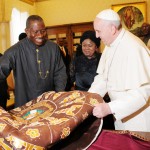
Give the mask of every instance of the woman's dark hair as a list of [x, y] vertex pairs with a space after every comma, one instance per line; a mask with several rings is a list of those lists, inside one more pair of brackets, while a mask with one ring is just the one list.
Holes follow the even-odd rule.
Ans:
[[85, 39], [89, 39], [95, 43], [98, 49], [100, 46], [100, 38], [96, 38], [96, 34], [95, 31], [89, 30], [87, 31], [85, 31], [82, 35], [80, 39], [80, 44], [82, 44], [82, 43]]

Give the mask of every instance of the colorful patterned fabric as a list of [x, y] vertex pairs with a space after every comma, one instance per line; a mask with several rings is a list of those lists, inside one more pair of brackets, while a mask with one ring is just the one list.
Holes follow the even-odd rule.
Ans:
[[34, 150], [43, 150], [47, 148], [47, 147], [51, 147], [57, 142], [68, 137], [73, 130], [87, 118], [92, 114], [93, 107], [95, 104], [103, 102], [103, 99], [97, 94], [79, 91], [61, 92], [56, 93], [52, 91], [51, 92], [47, 92], [38, 97], [38, 98], [31, 101], [22, 106], [12, 110], [8, 112], [0, 107], [0, 146], [5, 150], [10, 150], [15, 149], [19, 150], [23, 149]]

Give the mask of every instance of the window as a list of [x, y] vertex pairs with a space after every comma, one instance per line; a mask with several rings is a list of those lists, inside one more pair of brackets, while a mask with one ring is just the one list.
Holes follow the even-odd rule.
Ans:
[[13, 8], [11, 16], [10, 26], [10, 30], [11, 42], [10, 40], [11, 45], [13, 45], [18, 42], [18, 37], [20, 33], [25, 32], [26, 22], [27, 19], [29, 15], [28, 12], [21, 12], [15, 8]]

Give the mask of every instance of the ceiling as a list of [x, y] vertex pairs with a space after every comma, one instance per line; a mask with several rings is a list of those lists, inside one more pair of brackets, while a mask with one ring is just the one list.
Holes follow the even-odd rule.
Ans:
[[31, 0], [35, 2], [47, 1], [48, 0]]
[[20, 0], [22, 1], [33, 5], [34, 3], [35, 2], [39, 2], [46, 1], [48, 0]]

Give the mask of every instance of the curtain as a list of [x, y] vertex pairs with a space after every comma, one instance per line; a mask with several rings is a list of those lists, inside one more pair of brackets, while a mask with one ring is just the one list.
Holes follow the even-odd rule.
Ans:
[[13, 45], [18, 42], [18, 38], [20, 33], [25, 32], [26, 22], [27, 19], [29, 15], [28, 12], [21, 12], [15, 8], [13, 8], [11, 16], [10, 26], [10, 30], [11, 42], [10, 41], [11, 45]]

